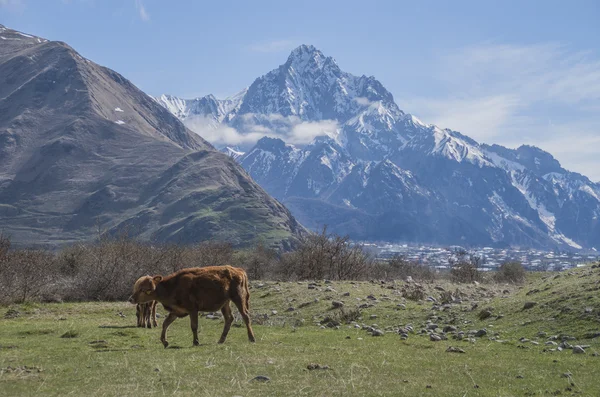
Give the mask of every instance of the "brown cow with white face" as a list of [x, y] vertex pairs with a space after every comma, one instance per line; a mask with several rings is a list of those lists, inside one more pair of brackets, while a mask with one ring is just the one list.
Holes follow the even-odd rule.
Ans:
[[223, 332], [218, 342], [224, 343], [233, 321], [233, 317], [230, 306], [230, 302], [234, 303], [238, 309], [247, 327], [248, 339], [252, 342], [256, 342], [249, 317], [249, 300], [248, 279], [246, 273], [243, 269], [226, 266], [213, 266], [211, 267], [183, 269], [168, 276], [144, 276], [138, 279], [133, 288], [133, 293], [129, 300], [132, 303], [145, 303], [155, 300], [162, 304], [169, 313], [163, 323], [161, 340], [165, 348], [169, 345], [166, 336], [169, 325], [177, 318], [189, 315], [193, 334], [193, 345], [199, 345], [197, 330], [198, 326], [198, 313], [221, 310], [225, 321]]
[[152, 301], [150, 302], [137, 304], [136, 308], [137, 326], [142, 327], [152, 328], [152, 326], [157, 327], [158, 325], [156, 315], [156, 301]]

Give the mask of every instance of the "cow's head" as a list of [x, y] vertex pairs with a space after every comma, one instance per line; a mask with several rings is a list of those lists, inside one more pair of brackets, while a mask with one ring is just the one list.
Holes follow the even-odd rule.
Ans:
[[141, 276], [135, 283], [133, 287], [133, 293], [129, 299], [129, 302], [134, 304], [150, 302], [151, 301], [156, 300], [156, 293], [155, 295], [156, 285], [162, 280], [162, 276]]

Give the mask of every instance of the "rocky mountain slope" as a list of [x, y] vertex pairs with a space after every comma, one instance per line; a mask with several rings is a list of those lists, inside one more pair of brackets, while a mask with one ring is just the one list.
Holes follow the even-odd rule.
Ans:
[[[237, 159], [259, 184], [289, 207], [294, 215], [309, 228], [316, 228], [325, 223], [334, 231], [357, 239], [504, 246], [511, 245], [549, 248], [588, 249], [600, 248], [600, 186], [584, 176], [564, 170], [552, 155], [534, 147], [525, 146], [515, 149], [484, 145], [458, 132], [424, 123], [399, 109], [390, 93], [374, 77], [356, 76], [343, 72], [334, 60], [313, 47], [303, 45], [294, 50], [284, 64], [254, 81], [250, 87], [232, 100], [220, 101], [210, 96], [187, 102], [178, 115], [184, 122], [195, 115], [209, 116], [217, 125], [235, 128], [242, 137], [260, 133], [268, 137], [259, 140], [254, 147], [244, 147], [245, 154]], [[297, 145], [299, 126], [311, 127], [326, 122], [336, 127], [323, 132], [308, 144]], [[163, 105], [170, 109], [179, 99], [163, 96]], [[213, 101], [211, 106], [194, 107], [190, 105]]]
[[65, 43], [49, 41], [0, 26], [0, 231], [10, 234], [15, 242], [22, 244], [54, 245], [94, 238], [98, 230], [116, 232], [124, 230], [145, 240], [189, 243], [209, 239], [223, 239], [238, 245], [248, 245], [259, 239], [275, 244], [288, 244], [303, 230], [286, 208], [259, 187], [237, 163], [189, 130], [172, 114], [122, 76], [83, 57]]

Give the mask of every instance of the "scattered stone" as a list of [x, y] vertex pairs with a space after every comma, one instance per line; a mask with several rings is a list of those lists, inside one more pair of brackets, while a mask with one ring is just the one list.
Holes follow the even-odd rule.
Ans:
[[313, 283], [309, 283], [308, 285], [308, 289], [316, 289], [316, 285]]
[[259, 375], [250, 380], [252, 381], [265, 382], [269, 382], [271, 379], [269, 377], [261, 375]]
[[373, 300], [377, 300], [377, 298], [373, 295], [371, 294], [367, 296], [366, 299]]
[[276, 310], [272, 310], [271, 313], [273, 315], [277, 315], [278, 313], [278, 311]]
[[404, 304], [397, 304], [397, 309], [405, 310], [406, 309], [406, 305]]
[[325, 291], [328, 292], [338, 292], [335, 289], [330, 286], [329, 286], [327, 287], [326, 287]]
[[573, 354], [585, 354], [585, 350], [582, 346], [576, 345], [578, 346], [574, 346], [572, 350], [573, 350]]
[[432, 323], [427, 325], [427, 329], [432, 330], [434, 330], [438, 328], [438, 324]]
[[451, 325], [448, 325], [444, 327], [443, 330], [444, 333], [455, 332], [457, 331], [457, 329], [456, 327]]
[[479, 320], [484, 320], [492, 316], [493, 313], [492, 312], [490, 309], [483, 309], [478, 315]]
[[584, 337], [584, 339], [593, 339], [599, 337], [600, 337], [600, 331], [595, 331], [597, 332], [593, 332], [587, 333]]
[[487, 335], [487, 330], [484, 328], [478, 331], [473, 335], [476, 337], [481, 337]]
[[531, 309], [537, 305], [537, 302], [529, 301], [527, 303], [526, 301], [523, 307], [523, 310]]
[[295, 311], [295, 308], [294, 307], [290, 307], [286, 309], [286, 312], [291, 312]]
[[216, 315], [212, 314], [208, 314], [204, 317], [207, 319], [212, 320], [218, 320], [220, 317]]
[[544, 343], [546, 344], [544, 345], [551, 346], [556, 346], [559, 344], [553, 341], [548, 341]]
[[450, 346], [446, 350], [446, 352], [457, 353], [466, 353], [463, 349]]
[[430, 335], [430, 340], [434, 342], [440, 341], [442, 340], [441, 336], [438, 335], [434, 333], [433, 333], [431, 334]]
[[371, 314], [370, 317], [370, 319], [376, 319], [378, 316], [375, 314]]
[[344, 303], [340, 301], [332, 301], [332, 307], [335, 308], [342, 308], [344, 305]]
[[350, 296], [350, 292], [346, 292], [342, 295], [346, 297], [349, 296]]
[[345, 339], [351, 339], [351, 337], [350, 336], [346, 336]]
[[430, 296], [428, 296], [426, 300], [434, 303], [437, 303], [437, 301], [434, 297]]
[[516, 378], [519, 379], [524, 379], [524, 376], [520, 375], [517, 375]]
[[375, 337], [379, 336], [383, 336], [384, 334], [384, 332], [382, 330], [378, 329], [374, 329], [371, 331], [371, 335]]
[[438, 285], [437, 285], [433, 288], [436, 290], [443, 292], [445, 292], [445, 289], [442, 287]]

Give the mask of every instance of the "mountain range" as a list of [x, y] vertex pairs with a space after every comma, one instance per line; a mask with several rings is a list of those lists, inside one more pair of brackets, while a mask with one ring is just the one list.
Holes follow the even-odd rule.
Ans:
[[230, 157], [217, 151], [213, 146], [183, 125], [180, 120], [118, 73], [86, 59], [65, 43], [47, 40], [0, 26], [0, 232], [10, 235], [15, 243], [23, 245], [55, 246], [94, 238], [99, 232], [116, 233], [124, 232], [146, 241], [191, 243], [209, 239], [226, 240], [237, 246], [247, 246], [260, 240], [269, 244], [289, 247], [305, 230], [282, 204], [270, 196]]
[[233, 156], [264, 189], [287, 206], [298, 220], [312, 230], [327, 224], [332, 231], [365, 241], [393, 241], [503, 247], [514, 246], [553, 249], [600, 249], [600, 185], [579, 174], [565, 170], [552, 155], [536, 147], [522, 146], [516, 149], [480, 143], [456, 131], [425, 123], [400, 109], [389, 91], [373, 76], [355, 76], [341, 70], [336, 61], [312, 46], [302, 45], [292, 51], [284, 64], [262, 76], [235, 96], [220, 100], [211, 95], [190, 100], [164, 95], [154, 99], [196, 132], [209, 135], [214, 143], [223, 146], [223, 151]]

